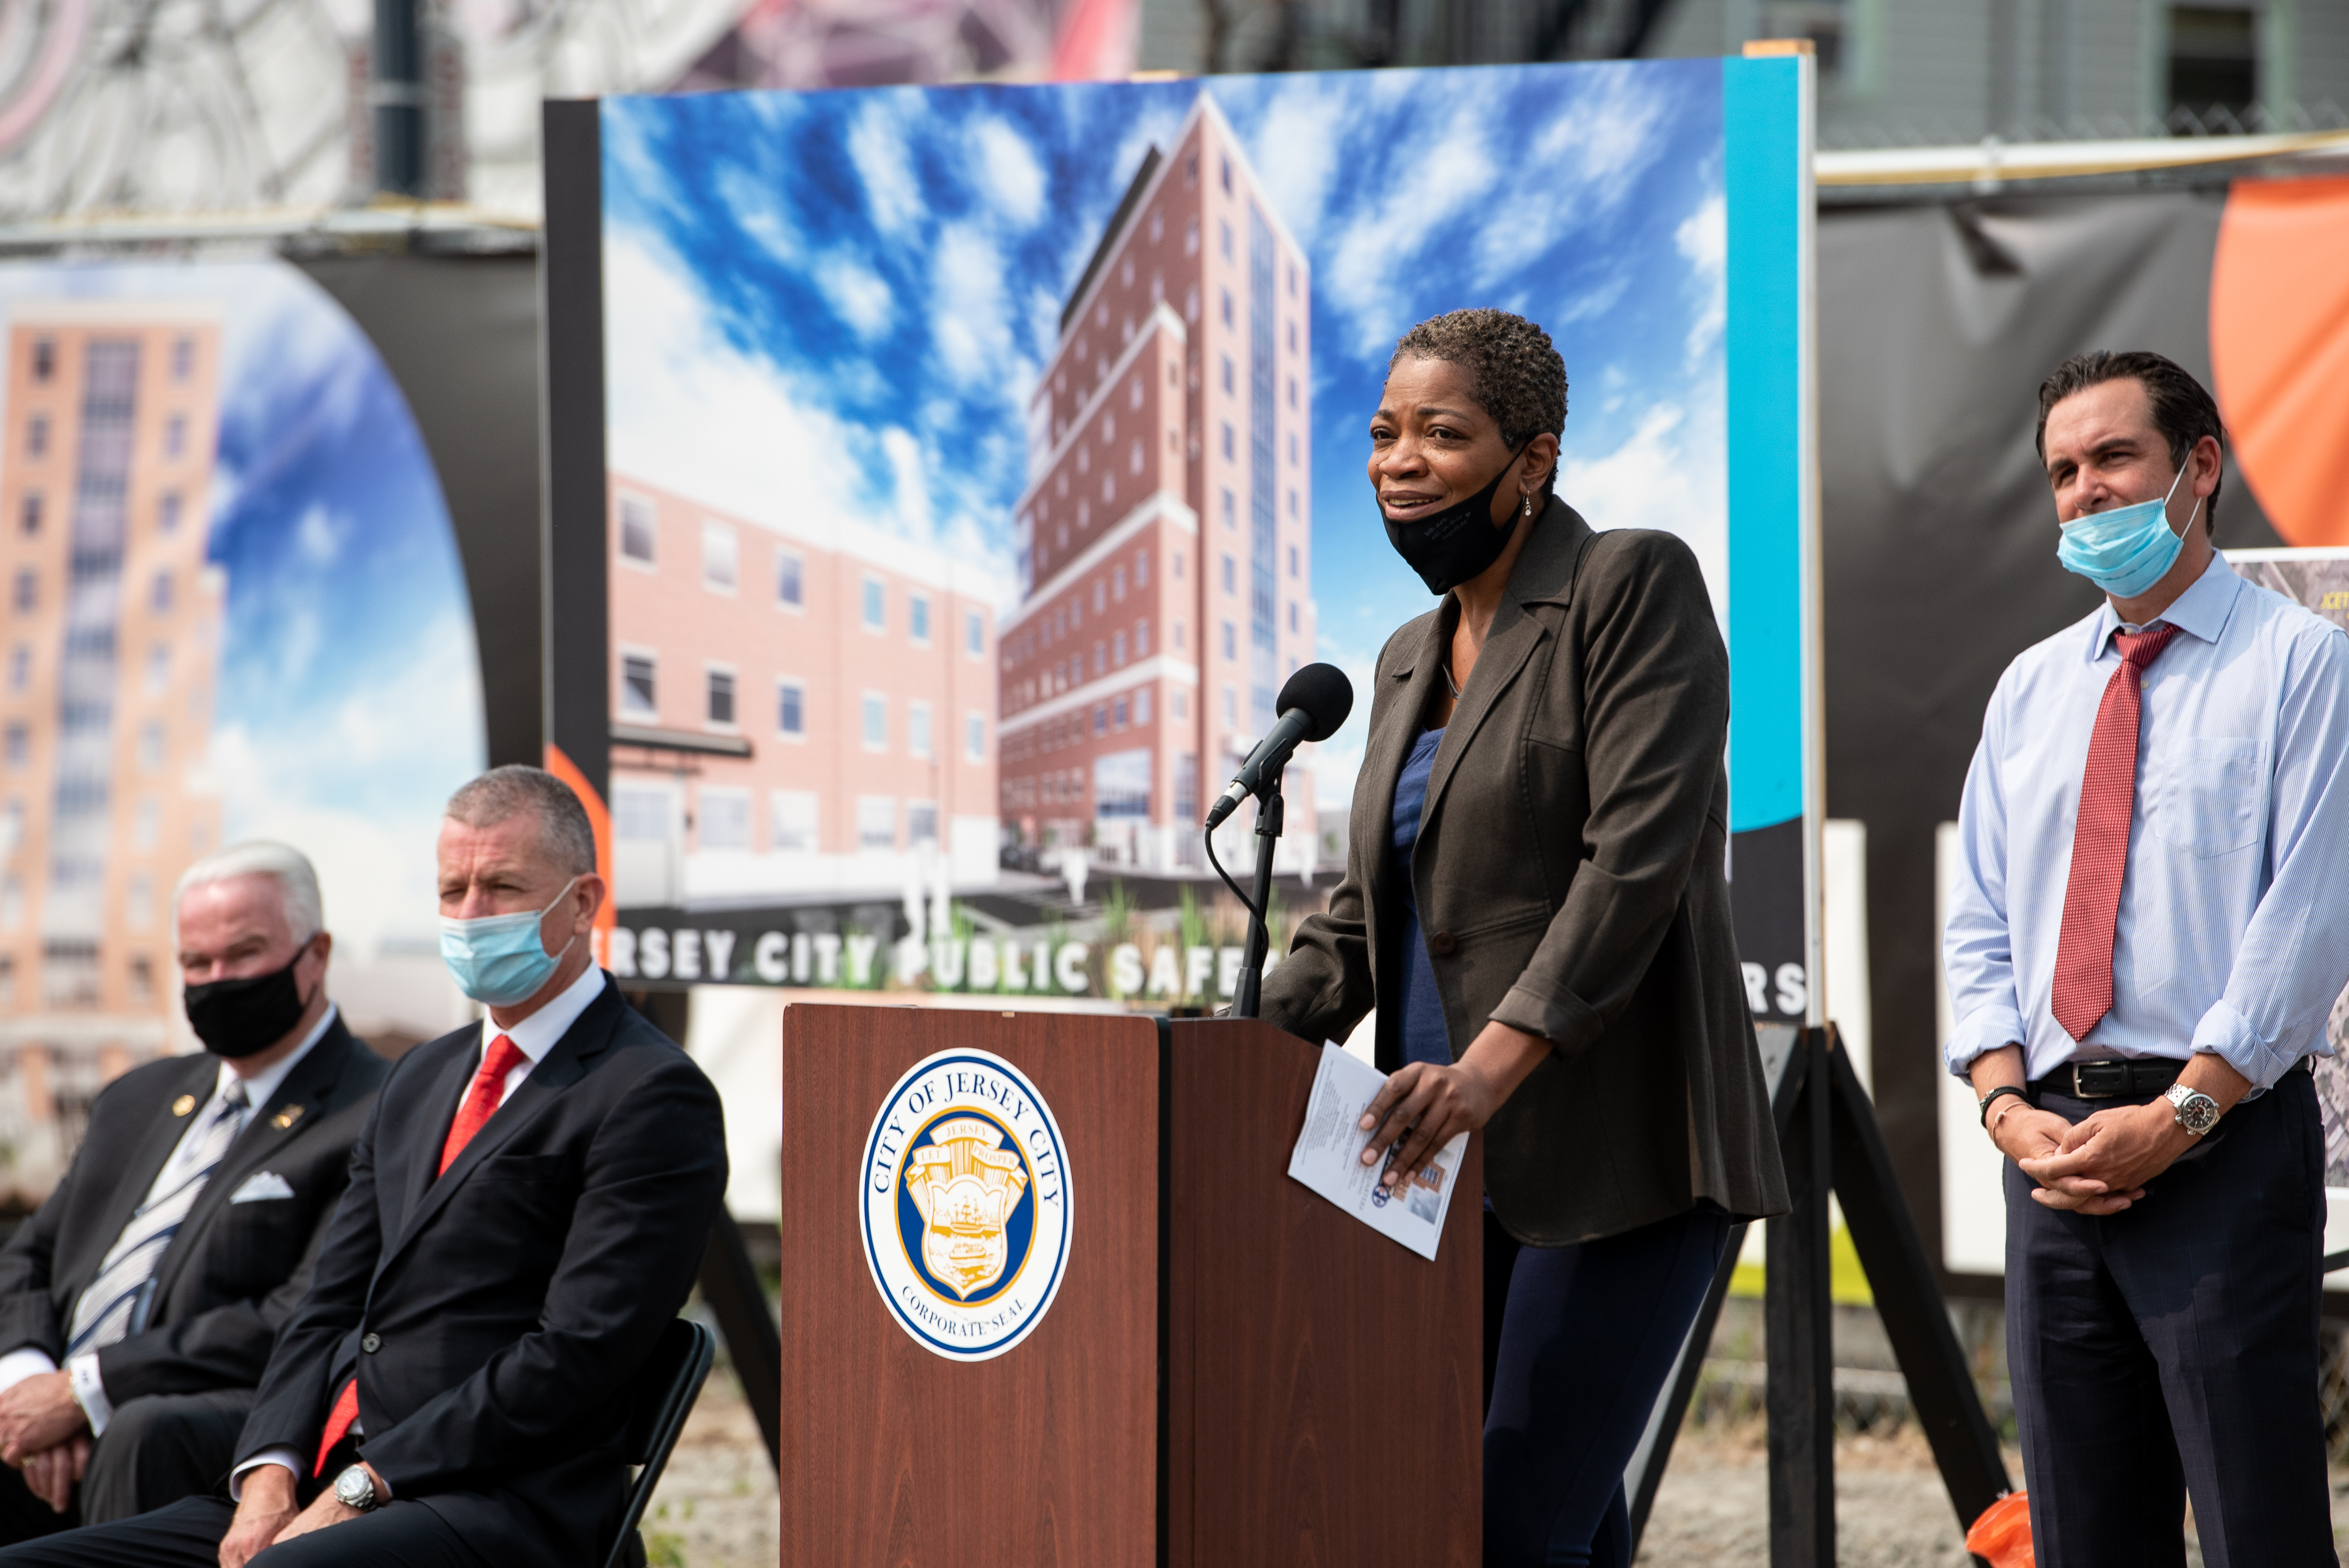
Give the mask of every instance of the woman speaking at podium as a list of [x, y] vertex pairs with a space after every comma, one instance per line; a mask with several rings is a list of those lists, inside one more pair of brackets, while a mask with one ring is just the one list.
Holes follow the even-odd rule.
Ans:
[[1394, 1153], [1389, 1183], [1464, 1129], [1485, 1132], [1485, 1552], [1487, 1564], [1630, 1564], [1622, 1473], [1721, 1258], [1733, 1220], [1784, 1212], [1788, 1204], [1761, 1063], [1738, 966], [1726, 879], [1728, 660], [1695, 556], [1670, 534], [1630, 529], [1598, 534], [1552, 493], [1568, 399], [1565, 366], [1544, 330], [1519, 317], [1483, 308], [1428, 319], [1400, 339], [1371, 430], [1369, 474], [1389, 540], [1441, 602], [1392, 634], [1379, 658], [1344, 878], [1266, 981], [1261, 1016], [1309, 1040], [1342, 1039], [1375, 1003], [1378, 1063], [1393, 1075], [1364, 1119], [1367, 1163]]

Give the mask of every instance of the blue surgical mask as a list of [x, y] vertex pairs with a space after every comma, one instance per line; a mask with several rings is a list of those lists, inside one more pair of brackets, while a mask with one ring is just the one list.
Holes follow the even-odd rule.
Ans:
[[[2061, 525], [2058, 558], [2066, 569], [2088, 578], [2114, 599], [2132, 599], [2151, 588], [2168, 572], [2183, 548], [2184, 530], [2172, 531], [2166, 509], [2185, 472], [2182, 465], [2168, 494], [2158, 501], [2148, 501], [2084, 516]], [[2185, 527], [2191, 529], [2201, 504], [2199, 497]]]
[[560, 963], [564, 952], [550, 954], [543, 950], [540, 930], [544, 916], [561, 904], [576, 882], [575, 876], [544, 910], [462, 919], [441, 918], [440, 946], [442, 960], [461, 991], [469, 997], [492, 1006], [512, 1005], [526, 1000], [543, 986]]

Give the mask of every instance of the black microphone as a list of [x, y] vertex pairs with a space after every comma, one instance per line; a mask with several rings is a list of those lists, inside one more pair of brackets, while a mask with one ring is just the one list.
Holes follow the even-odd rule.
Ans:
[[1211, 831], [1229, 816], [1241, 802], [1258, 793], [1278, 777], [1299, 743], [1323, 741], [1337, 732], [1350, 714], [1353, 698], [1350, 683], [1341, 670], [1326, 663], [1313, 663], [1298, 670], [1284, 685], [1277, 700], [1278, 721], [1247, 758], [1225, 794], [1213, 804], [1204, 826]]

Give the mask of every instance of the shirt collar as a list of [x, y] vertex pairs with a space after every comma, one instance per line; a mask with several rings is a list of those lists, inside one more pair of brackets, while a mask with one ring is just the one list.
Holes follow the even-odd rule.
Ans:
[[[2205, 642], [2215, 644], [2222, 632], [2244, 582], [2216, 549], [2205, 572], [2160, 614], [2152, 624], [2167, 623]], [[2103, 658], [2114, 635], [2125, 629], [2107, 597], [2095, 614], [2087, 658], [2091, 664]]]
[[233, 1084], [243, 1083], [249, 1110], [255, 1111], [268, 1105], [293, 1070], [309, 1054], [338, 1017], [338, 1006], [331, 1002], [320, 1019], [291, 1054], [250, 1078], [241, 1078], [228, 1061], [221, 1062], [214, 1097], [225, 1095]]
[[500, 1033], [504, 1033], [534, 1066], [542, 1062], [603, 990], [607, 979], [599, 966], [591, 963], [572, 984], [536, 1012], [509, 1028], [501, 1029], [485, 1012], [481, 1024], [481, 1050], [484, 1059], [491, 1044]]

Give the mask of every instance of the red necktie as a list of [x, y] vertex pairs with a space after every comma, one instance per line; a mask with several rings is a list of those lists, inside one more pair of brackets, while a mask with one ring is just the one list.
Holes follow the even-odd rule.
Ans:
[[[455, 1116], [441, 1153], [439, 1172], [443, 1174], [499, 1106], [506, 1076], [528, 1059], [507, 1035], [495, 1036]], [[357, 1417], [357, 1391], [355, 1378], [345, 1384], [329, 1412], [313, 1473], [322, 1477], [329, 1452], [348, 1430]]]
[[2177, 627], [2165, 624], [2137, 634], [2116, 633], [2124, 660], [2109, 680], [2099, 704], [2084, 773], [2053, 984], [2053, 1015], [2075, 1042], [2082, 1041], [2112, 1006], [2112, 964], [2117, 907], [2124, 877], [2132, 815], [2140, 732], [2142, 673], [2177, 632]]

